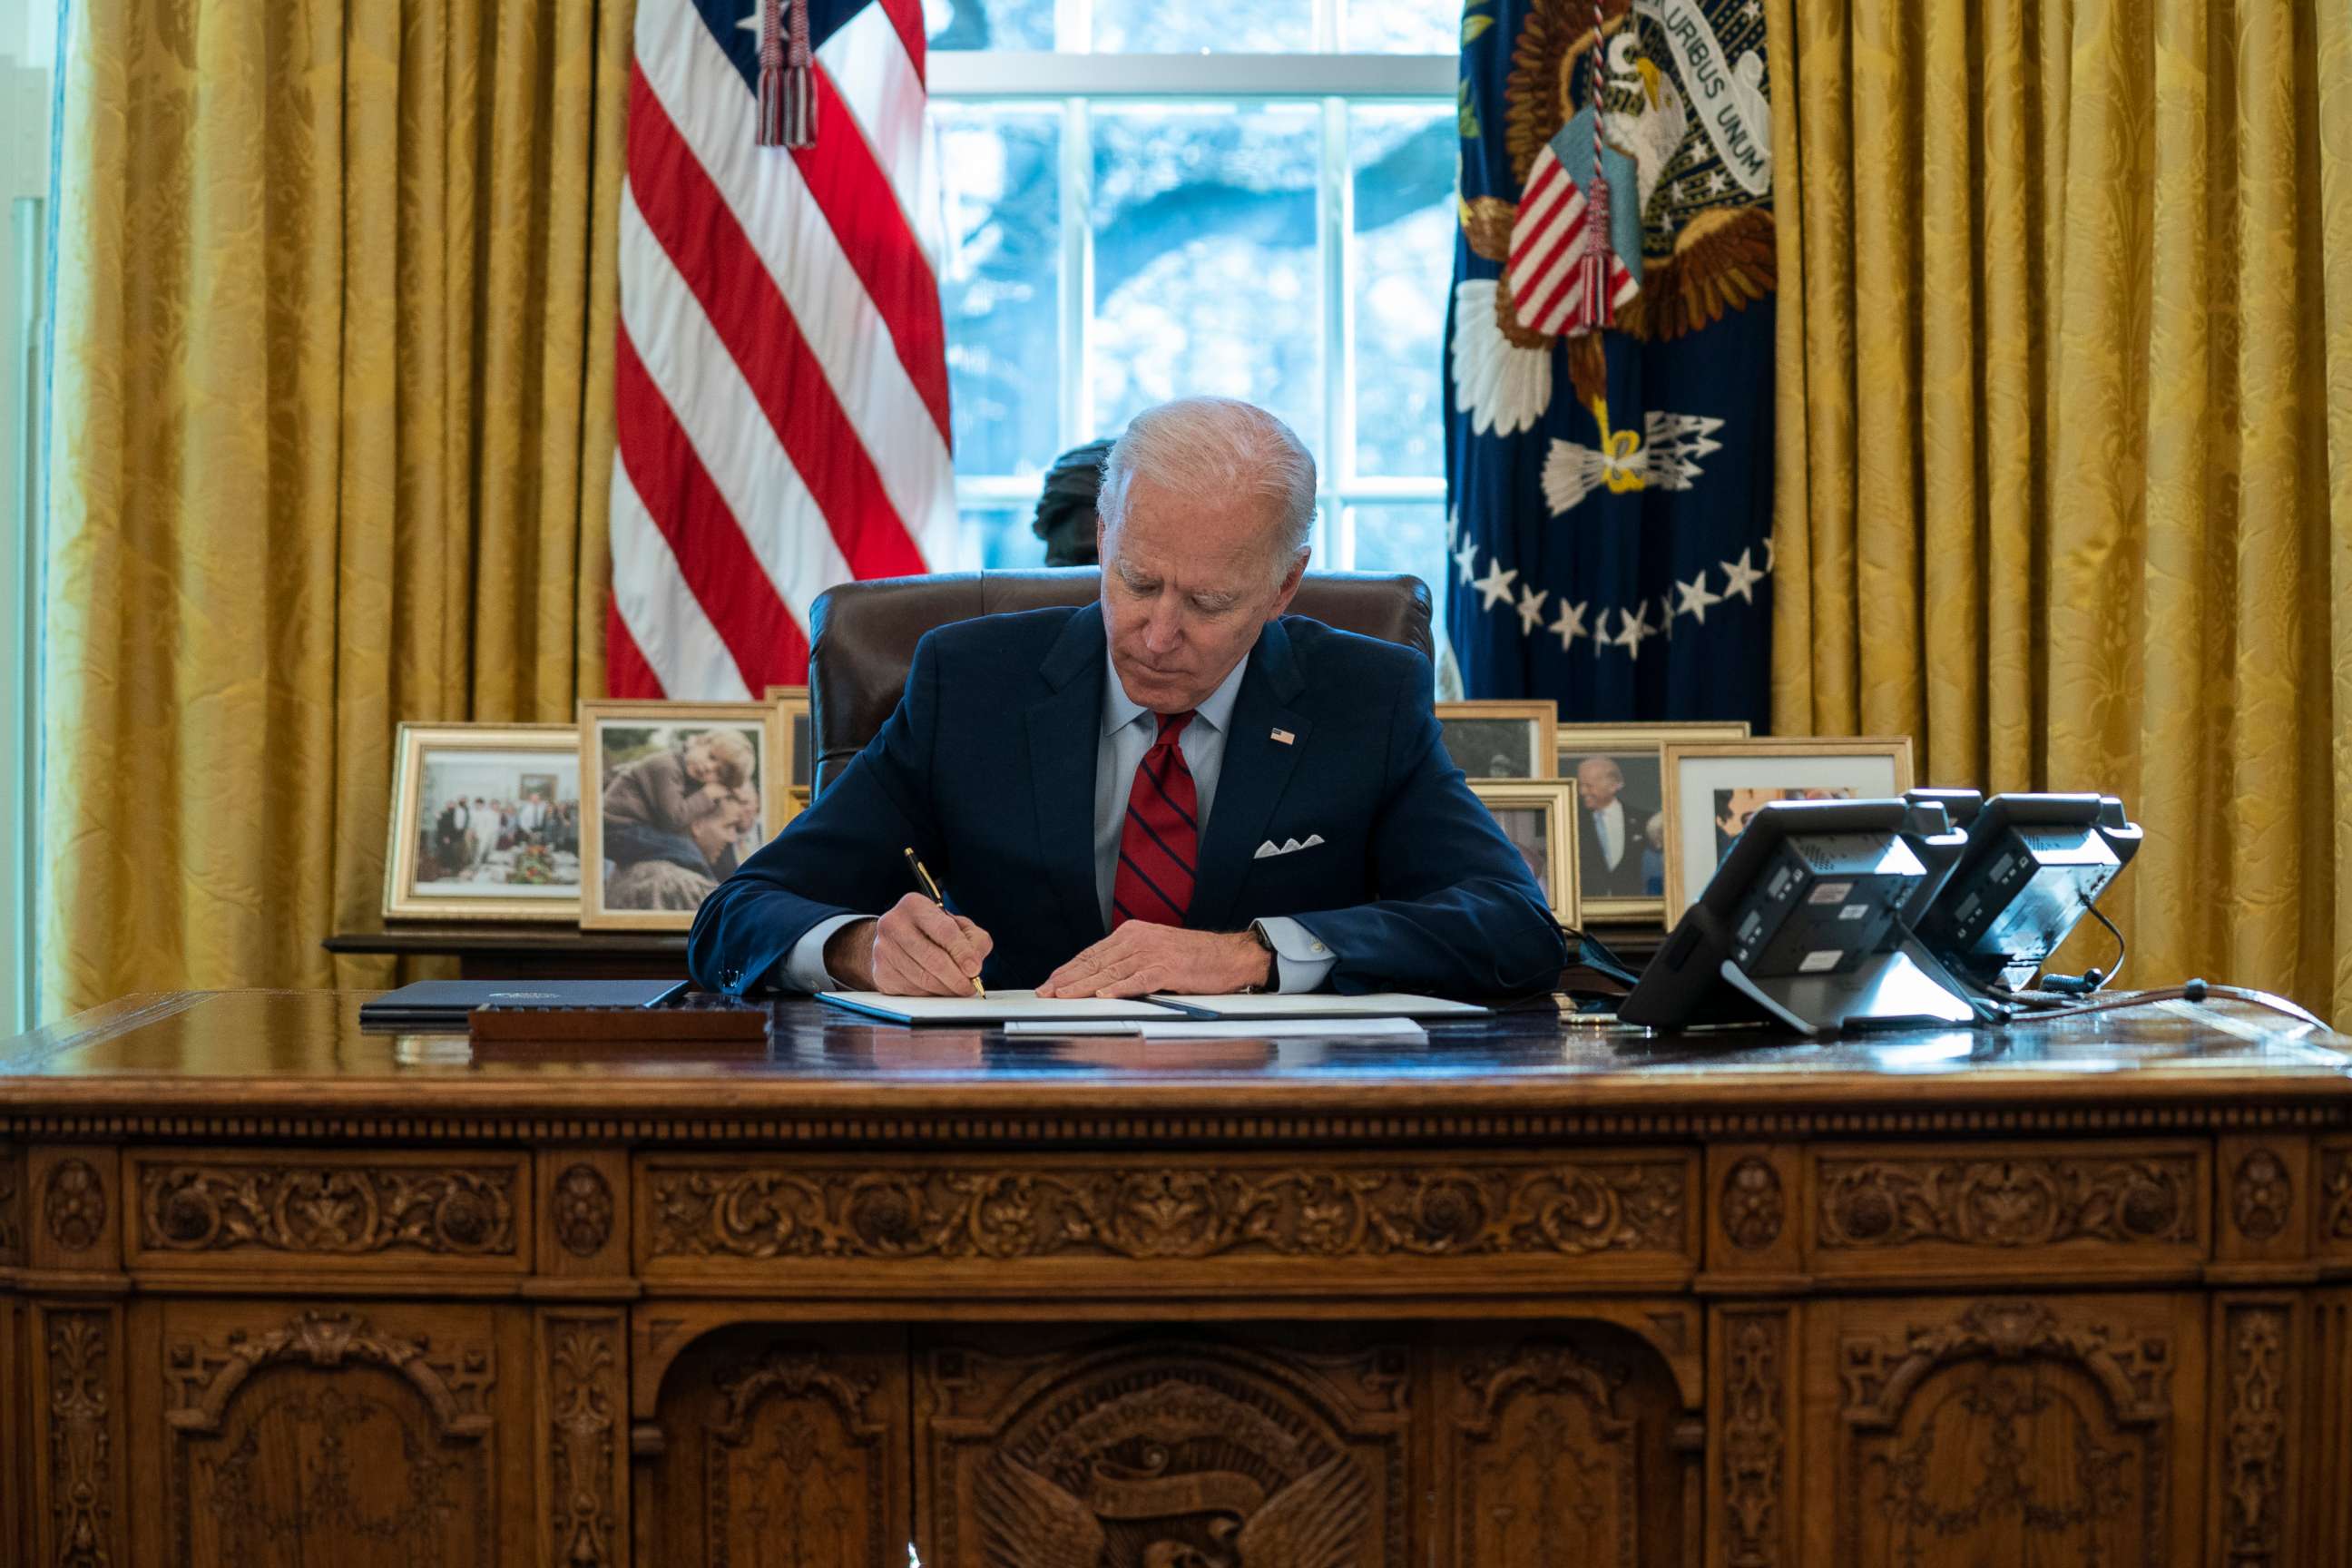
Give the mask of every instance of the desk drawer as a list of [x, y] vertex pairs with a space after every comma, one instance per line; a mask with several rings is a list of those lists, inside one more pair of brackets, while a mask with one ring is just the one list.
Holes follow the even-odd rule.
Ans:
[[1428, 1153], [1119, 1154], [905, 1160], [647, 1155], [636, 1176], [638, 1268], [647, 1283], [714, 1285], [758, 1279], [816, 1289], [990, 1293], [1063, 1287], [1116, 1293], [1178, 1288], [1208, 1295], [1339, 1286], [1405, 1293], [1523, 1282], [1531, 1289], [1619, 1289], [1686, 1279], [1696, 1262], [1696, 1152], [1625, 1150], [1557, 1156]]
[[521, 1274], [530, 1268], [529, 1156], [519, 1152], [369, 1152], [137, 1149], [125, 1155], [126, 1250], [130, 1266], [143, 1270], [285, 1270], [329, 1268], [337, 1273], [411, 1272], [425, 1261], [436, 1271]]
[[1822, 1145], [1807, 1157], [1806, 1265], [1816, 1277], [1885, 1278], [1907, 1283], [1944, 1277], [1974, 1281], [2015, 1277], [2039, 1280], [2181, 1273], [2198, 1268], [2211, 1254], [2210, 1147], [2191, 1140], [2023, 1144], [1990, 1142]]

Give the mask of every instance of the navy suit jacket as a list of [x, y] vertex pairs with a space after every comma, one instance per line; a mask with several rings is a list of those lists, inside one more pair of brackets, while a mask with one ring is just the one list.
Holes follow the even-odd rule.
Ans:
[[[811, 805], [702, 903], [688, 941], [691, 973], [706, 988], [735, 992], [775, 980], [777, 963], [809, 929], [833, 914], [878, 914], [914, 887], [902, 850], [911, 846], [941, 884], [950, 908], [985, 928], [995, 942], [982, 976], [989, 986], [1030, 987], [1107, 932], [1098, 904], [1093, 847], [1094, 780], [1108, 669], [1102, 610], [1096, 605], [989, 616], [939, 627], [919, 642], [902, 700], [878, 734]], [[1549, 991], [1567, 959], [1564, 941], [1524, 862], [1446, 756], [1432, 706], [1430, 664], [1415, 651], [1288, 616], [1264, 627], [1238, 690], [1187, 923], [1196, 930], [1239, 931], [1259, 917], [1291, 916], [1338, 956], [1329, 982], [1339, 992], [1398, 989], [1467, 996]], [[1258, 847], [1314, 836], [1321, 845], [1258, 859]]]

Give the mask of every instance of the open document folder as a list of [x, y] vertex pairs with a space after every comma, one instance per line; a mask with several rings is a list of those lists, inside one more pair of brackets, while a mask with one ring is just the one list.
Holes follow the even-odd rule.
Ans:
[[902, 996], [873, 992], [819, 992], [820, 1002], [884, 1020], [908, 1024], [959, 1025], [1139, 1022], [1172, 1019], [1281, 1020], [1401, 1018], [1480, 1015], [1488, 1010], [1475, 1005], [1405, 994], [1374, 994], [1349, 996], [1329, 994], [1174, 994], [1134, 999], [1038, 997], [1033, 990], [995, 990], [985, 996]]

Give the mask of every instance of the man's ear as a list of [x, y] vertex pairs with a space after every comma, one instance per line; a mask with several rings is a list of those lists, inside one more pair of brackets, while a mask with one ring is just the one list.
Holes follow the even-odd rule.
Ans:
[[1268, 614], [1268, 620], [1278, 618], [1286, 612], [1300, 586], [1310, 555], [1310, 547], [1302, 546], [1297, 552]]
[[1107, 530], [1105, 521], [1097, 514], [1095, 540], [1096, 544], [1097, 563], [1099, 566], [1105, 559], [1104, 546], [1106, 541]]

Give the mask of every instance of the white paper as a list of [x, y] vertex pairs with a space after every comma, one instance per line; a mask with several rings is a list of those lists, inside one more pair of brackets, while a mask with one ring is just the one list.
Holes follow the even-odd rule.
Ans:
[[1165, 1019], [1177, 1016], [1171, 1009], [1142, 999], [1095, 998], [1039, 998], [1032, 989], [992, 990], [984, 999], [977, 994], [956, 997], [896, 995], [875, 992], [819, 992], [817, 999], [845, 1009], [889, 1020], [918, 1024], [1001, 1024], [1017, 1021], [1078, 1021]]
[[1008, 1021], [1003, 1027], [1009, 1036], [1132, 1036], [1149, 1039], [1181, 1040], [1218, 1039], [1262, 1039], [1286, 1037], [1392, 1037], [1426, 1040], [1426, 1031], [1411, 1019], [1400, 1017], [1348, 1018], [1338, 1020], [1308, 1019], [1225, 1020], [1076, 1020], [1066, 1023], [1034, 1020]]
[[1265, 993], [1236, 994], [1155, 994], [1150, 1000], [1212, 1012], [1220, 1019], [1315, 1019], [1402, 1018], [1484, 1015], [1490, 1010], [1478, 1005], [1411, 994], [1381, 993], [1349, 995], [1328, 993]]

